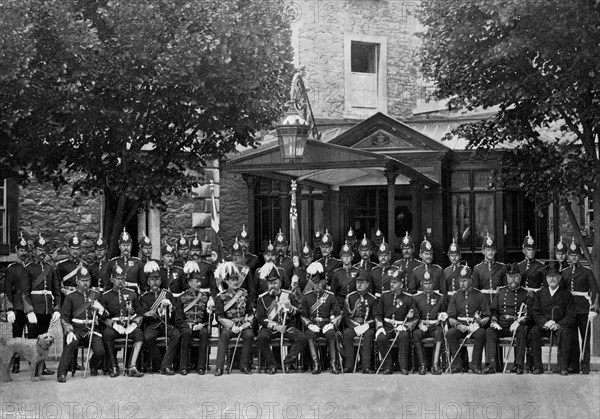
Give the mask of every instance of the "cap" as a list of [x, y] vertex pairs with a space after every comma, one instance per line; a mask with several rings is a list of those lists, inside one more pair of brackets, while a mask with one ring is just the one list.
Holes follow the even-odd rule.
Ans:
[[200, 239], [198, 239], [197, 233], [196, 233], [194, 238], [191, 240], [190, 245], [190, 250], [202, 250], [202, 245]]
[[406, 248], [412, 248], [414, 245], [412, 238], [409, 235], [407, 231], [405, 235], [402, 239], [401, 242], [401, 246], [403, 249]]
[[372, 250], [372, 245], [371, 240], [367, 239], [365, 234], [362, 240], [360, 241], [359, 246], [359, 250], [362, 251], [368, 251]]
[[482, 250], [491, 249], [496, 249], [495, 241], [492, 238], [489, 234], [489, 233], [486, 232], [486, 235], [483, 242], [482, 246]]
[[560, 264], [556, 261], [548, 261], [546, 266], [545, 269], [545, 273], [547, 276], [550, 275], [560, 275]]
[[269, 243], [266, 249], [265, 250], [264, 254], [275, 254], [275, 248], [270, 240]]
[[533, 237], [531, 236], [529, 230], [527, 234], [528, 235], [524, 238], [523, 245], [523, 249], [534, 249], [534, 245], [535, 245]]
[[239, 256], [243, 255], [242, 247], [238, 241], [237, 236], [232, 246], [231, 254], [232, 256], [235, 255]]
[[242, 232], [241, 230], [239, 241], [242, 242], [249, 242], [250, 238], [245, 226], [244, 224], [242, 227]]
[[350, 227], [346, 235], [345, 240], [351, 247], [357, 240], [356, 236], [352, 228]]
[[459, 279], [468, 279], [472, 278], [472, 272], [471, 268], [467, 266], [463, 266], [459, 272]]
[[275, 238], [275, 245], [278, 246], [287, 246], [288, 244], [288, 243], [285, 236], [280, 229]]
[[567, 250], [567, 246], [565, 242], [563, 240], [562, 235], [559, 239], [559, 240], [555, 246], [555, 253], [565, 253]]
[[348, 244], [349, 243], [345, 243], [342, 247], [342, 248], [340, 252], [340, 258], [343, 256], [353, 256], [353, 254], [352, 250]]
[[126, 276], [123, 269], [119, 265], [115, 265], [112, 272], [111, 271], [111, 276], [114, 278], [118, 278], [122, 279], [126, 278]]
[[457, 245], [455, 240], [453, 237], [453, 241], [450, 245], [448, 251], [448, 255], [460, 255], [460, 249], [458, 245]]
[[314, 257], [314, 254], [311, 248], [310, 249], [305, 241], [303, 248], [302, 246], [300, 257], [303, 258], [310, 258]]
[[44, 250], [48, 248], [47, 243], [45, 239], [39, 234], [37, 238], [35, 239], [33, 244], [34, 246], [34, 248], [42, 249]]
[[424, 239], [420, 245], [420, 249], [419, 252], [421, 253], [425, 252], [429, 252], [429, 253], [433, 251], [433, 248], [431, 242], [428, 241], [426, 237], [424, 237]]
[[378, 246], [377, 251], [377, 255], [380, 256], [390, 255], [391, 253], [391, 249], [389, 245], [389, 244], [384, 241]]
[[376, 246], [377, 246], [382, 243], [384, 239], [383, 234], [380, 229], [377, 229], [377, 230], [373, 239], [374, 242]]
[[567, 253], [569, 255], [580, 255], [582, 254], [581, 247], [578, 243], [575, 242], [574, 238], [573, 238], [571, 243], [569, 246]]
[[21, 233], [18, 242], [17, 240], [16, 248], [19, 249], [28, 249], [28, 245], [27, 241], [24, 237], [22, 233]]
[[183, 250], [189, 248], [189, 243], [187, 239], [181, 233], [181, 236], [177, 243], [177, 249]]
[[94, 249], [97, 250], [105, 250], [107, 249], [107, 245], [103, 238], [101, 234], [99, 234], [98, 238], [94, 244]]
[[333, 245], [333, 239], [331, 235], [326, 228], [324, 235], [323, 233], [321, 240], [319, 244], [322, 247], [332, 247]]
[[124, 244], [130, 244], [132, 243], [132, 239], [125, 229], [123, 229], [123, 232], [119, 235], [118, 242], [119, 245]]
[[517, 262], [510, 264], [507, 265], [506, 275], [521, 275], [520, 270]]
[[143, 247], [152, 246], [151, 240], [145, 234], [140, 238], [138, 243], [140, 247]]
[[75, 232], [73, 236], [70, 239], [68, 245], [71, 248], [80, 248], [81, 246], [81, 241], [79, 237], [77, 236], [77, 232]]
[[175, 249], [174, 248], [174, 247], [167, 243], [161, 247], [161, 253], [162, 255], [173, 254]]
[[368, 271], [364, 270], [360, 270], [355, 280], [357, 281], [355, 282], [363, 281], [367, 282], [369, 279], [369, 275]]

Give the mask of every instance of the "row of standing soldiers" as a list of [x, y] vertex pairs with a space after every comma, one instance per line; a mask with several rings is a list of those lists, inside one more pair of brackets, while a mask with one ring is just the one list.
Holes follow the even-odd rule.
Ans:
[[[574, 241], [569, 246], [561, 240], [554, 249], [559, 266], [546, 267], [536, 259], [534, 241], [528, 234], [523, 243], [524, 261], [508, 266], [495, 261], [495, 242], [487, 236], [482, 248], [485, 260], [472, 269], [460, 264], [460, 250], [454, 242], [447, 251], [451, 265], [445, 269], [433, 263], [433, 250], [430, 242], [424, 239], [419, 248], [420, 261], [413, 258], [414, 244], [408, 233], [401, 241], [403, 258], [392, 263], [390, 246], [382, 240], [374, 251], [371, 240], [363, 237], [356, 250], [346, 242], [338, 259], [332, 257], [333, 240], [327, 232], [319, 236], [318, 249], [322, 255], [315, 263], [313, 251], [305, 245], [299, 257], [286, 257], [287, 241], [281, 231], [266, 249], [262, 267], [257, 257], [248, 252], [249, 238], [245, 228], [231, 249], [230, 262], [217, 265], [203, 259], [202, 247], [197, 238], [188, 243], [182, 236], [176, 247], [165, 245], [161, 248], [161, 261], [131, 257], [131, 238], [125, 231], [119, 238], [120, 256], [106, 261], [106, 247], [100, 238], [96, 244], [97, 261], [85, 269], [76, 258], [80, 242], [76, 235], [71, 238], [69, 244], [70, 257], [53, 268], [44, 264], [45, 245], [40, 236], [33, 243], [34, 262], [10, 265], [5, 289], [13, 325], [13, 335], [20, 336], [27, 323], [30, 339], [46, 331], [51, 319], [61, 319], [69, 346], [91, 336], [91, 325], [100, 320], [106, 325], [102, 336], [111, 359], [111, 376], [119, 373], [114, 354], [114, 338], [126, 336], [135, 342], [129, 374], [135, 376], [142, 374], [134, 367], [139, 348], [144, 340], [161, 372], [171, 374], [177, 343], [181, 340], [180, 372], [186, 375], [189, 365], [189, 344], [192, 334], [200, 339], [197, 372], [204, 373], [210, 311], [214, 311], [221, 328], [216, 375], [223, 373], [226, 347], [231, 337], [242, 343], [240, 369], [249, 373], [250, 338], [258, 328], [258, 347], [265, 355], [269, 372], [275, 372], [275, 360], [268, 341], [282, 333], [293, 343], [282, 368], [292, 369], [296, 355], [308, 344], [313, 362], [313, 372], [320, 372], [315, 338], [321, 334], [327, 339], [332, 371], [336, 371], [336, 331], [343, 331], [344, 372], [356, 369], [353, 339], [358, 336], [362, 346], [359, 354], [363, 372], [371, 372], [371, 354], [375, 339], [382, 354], [384, 373], [391, 373], [392, 367], [387, 356], [390, 341], [399, 340], [399, 368], [407, 372], [407, 336], [413, 337], [420, 374], [427, 370], [420, 339], [431, 336], [436, 342], [431, 371], [441, 373], [437, 362], [442, 340], [445, 335], [454, 372], [463, 368], [459, 341], [469, 335], [475, 342], [471, 371], [492, 372], [496, 366], [494, 346], [498, 336], [516, 334], [516, 372], [522, 372], [525, 343], [531, 342], [534, 371], [541, 371], [541, 350], [534, 349], [536, 342], [556, 328], [562, 372], [589, 372], [589, 339], [584, 340], [589, 320], [597, 314], [590, 302], [596, 300], [597, 285], [590, 270], [580, 265], [581, 249]], [[168, 337], [167, 354], [161, 359], [155, 341], [161, 333]], [[151, 255], [151, 241], [145, 235], [139, 243], [144, 255]], [[103, 352], [101, 343], [95, 345], [92, 374]], [[558, 276], [559, 295], [549, 287], [545, 278]], [[29, 247], [23, 239], [17, 247], [17, 254], [24, 257]], [[481, 359], [487, 336], [486, 367], [481, 369]], [[79, 291], [81, 301], [66, 301], [73, 291]], [[584, 342], [583, 357], [579, 363], [579, 334]], [[80, 287], [78, 281], [89, 276], [89, 286]], [[92, 291], [103, 292], [102, 296], [95, 299], [88, 297]], [[371, 260], [375, 252], [379, 265]]]

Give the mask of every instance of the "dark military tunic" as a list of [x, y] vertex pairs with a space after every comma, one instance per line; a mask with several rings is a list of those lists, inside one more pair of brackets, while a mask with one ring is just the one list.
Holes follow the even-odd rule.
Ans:
[[432, 323], [438, 322], [437, 321], [438, 314], [445, 311], [447, 303], [446, 298], [443, 294], [434, 291], [430, 293], [420, 292], [413, 296], [417, 308], [419, 313], [419, 317], [421, 320], [432, 321]]
[[527, 289], [538, 289], [546, 285], [545, 280], [545, 276], [543, 271], [544, 265], [540, 262], [534, 259], [530, 260], [526, 259], [518, 263], [519, 270], [521, 274], [521, 281], [520, 285]]
[[342, 266], [342, 262], [338, 259], [337, 259], [330, 256], [326, 258], [321, 258], [316, 261], [322, 264], [324, 269], [324, 273], [327, 280], [327, 286], [331, 286], [333, 274], [334, 271]]
[[376, 297], [380, 297], [383, 292], [390, 290], [390, 280], [397, 271], [399, 271], [399, 268], [393, 265], [379, 265], [371, 271], [371, 275], [373, 283], [373, 290]]
[[455, 319], [459, 322], [466, 325], [471, 321], [477, 312], [481, 318], [490, 316], [489, 302], [489, 297], [473, 287], [468, 290], [460, 290], [455, 293], [450, 301], [447, 312], [449, 317]]
[[162, 288], [170, 290], [174, 294], [180, 294], [185, 291], [188, 287], [186, 278], [185, 274], [182, 269], [176, 266], [168, 267], [164, 265], [160, 267], [161, 287]]
[[91, 288], [97, 288], [101, 291], [109, 290], [112, 286], [110, 276], [111, 278], [111, 273], [108, 268], [109, 268], [109, 261], [105, 259], [94, 262], [88, 268], [91, 278]]
[[521, 314], [522, 316], [530, 312], [531, 308], [532, 299], [528, 297], [528, 293], [526, 289], [519, 287], [513, 291], [508, 286], [498, 287], [498, 292], [494, 297], [490, 308], [490, 312], [492, 317], [492, 321], [496, 321], [502, 328], [510, 327], [515, 320], [519, 317], [518, 314], [522, 304], [525, 304], [523, 312]]
[[346, 268], [342, 267], [334, 271], [332, 278], [332, 282], [330, 290], [338, 300], [338, 306], [342, 307], [346, 296], [355, 291], [356, 291], [356, 279], [359, 273], [359, 270], [353, 267]]
[[450, 265], [444, 269], [444, 273], [446, 281], [446, 285], [447, 295], [450, 296], [454, 295], [454, 293], [460, 289], [459, 276], [460, 278], [460, 272], [462, 268], [462, 265], [459, 264], [455, 265]]
[[405, 274], [407, 279], [410, 278], [411, 275], [414, 269], [422, 264], [422, 262], [411, 257], [411, 258], [406, 259], [404, 258], [397, 261], [393, 263], [393, 266], [395, 266], [401, 269]]
[[25, 298], [29, 297], [33, 308], [33, 312], [37, 314], [51, 314], [55, 311], [60, 310], [61, 298], [60, 286], [57, 277], [55, 276], [53, 267], [48, 264], [41, 264], [37, 262], [32, 262], [26, 266], [30, 287], [25, 293]]
[[56, 275], [61, 288], [61, 292], [66, 295], [70, 292], [74, 291], [77, 287], [76, 279], [76, 275], [78, 271], [80, 261], [68, 258], [62, 261], [57, 264], [55, 268], [55, 275]]
[[488, 303], [492, 301], [493, 297], [497, 292], [497, 288], [506, 284], [506, 279], [505, 275], [506, 269], [506, 265], [497, 261], [491, 262], [482, 261], [473, 268], [473, 288], [479, 290], [488, 296]]
[[109, 272], [114, 272], [117, 265], [123, 270], [123, 272], [126, 276], [125, 283], [126, 287], [135, 290], [139, 293], [143, 290], [147, 289], [147, 284], [143, 269], [144, 268], [140, 259], [136, 257], [125, 258], [120, 256], [112, 258], [109, 262]]
[[411, 295], [403, 292], [396, 294], [391, 291], [385, 291], [381, 296], [376, 307], [375, 316], [377, 321], [382, 322], [386, 333], [390, 332], [398, 325], [406, 320], [407, 315], [412, 308], [413, 311], [413, 317], [405, 322], [404, 324], [410, 331], [419, 320], [419, 313], [414, 300]]
[[408, 285], [408, 293], [413, 294], [422, 290], [421, 284], [424, 278], [427, 276], [433, 280], [433, 290], [438, 291], [443, 294], [447, 293], [445, 277], [443, 270], [439, 265], [433, 264], [426, 266], [424, 263], [414, 268], [409, 278]]
[[289, 256], [284, 256], [286, 257], [280, 258], [278, 257], [275, 262], [275, 265], [284, 269], [289, 279], [290, 278], [291, 278], [293, 274], [294, 268], [292, 260]]
[[337, 300], [331, 291], [325, 291], [319, 295], [313, 290], [302, 297], [302, 316], [306, 319], [315, 324], [320, 328], [331, 322], [331, 316], [338, 317], [341, 313]]
[[134, 313], [139, 313], [140, 309], [139, 300], [136, 291], [128, 288], [124, 288], [120, 290], [113, 288], [108, 291], [104, 292], [100, 298], [100, 302], [107, 312], [106, 317], [110, 320], [110, 324], [117, 322], [122, 326], [126, 327], [128, 323], [128, 317], [130, 322], [134, 320], [137, 314], [128, 314], [128, 302], [130, 303]]
[[14, 262], [7, 267], [5, 274], [5, 278], [4, 291], [7, 311], [13, 310], [26, 312], [26, 305], [30, 313], [31, 311], [31, 301], [29, 291], [30, 284], [25, 264], [18, 262]]
[[595, 303], [598, 292], [598, 286], [590, 269], [579, 264], [573, 265], [561, 272], [561, 285], [565, 288], [570, 291], [573, 296], [574, 303], [576, 308], [576, 314], [588, 314], [590, 306], [590, 300]]

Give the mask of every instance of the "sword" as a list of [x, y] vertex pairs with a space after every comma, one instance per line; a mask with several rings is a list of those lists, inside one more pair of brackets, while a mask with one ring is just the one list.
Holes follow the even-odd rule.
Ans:
[[128, 340], [128, 336], [129, 334], [128, 329], [130, 325], [130, 316], [129, 309], [131, 306], [131, 302], [128, 295], [124, 295], [123, 298], [124, 298], [126, 302], [127, 314], [127, 326], [125, 336], [125, 345], [123, 355], [123, 376], [127, 375], [126, 374], [127, 366], [126, 362], [127, 362]]
[[[96, 310], [93, 310], [92, 326], [90, 330], [88, 348], [87, 355], [85, 363], [84, 376], [84, 380], [87, 376], [88, 368], [89, 368], [90, 356], [92, 341], [94, 334], [94, 329], [96, 318], [96, 314], [97, 314]], [[96, 291], [90, 290], [88, 297], [90, 302], [95, 301], [98, 296]], [[94, 295], [96, 298], [92, 299]]]
[[283, 329], [281, 333], [280, 342], [280, 355], [281, 361], [282, 371], [285, 375], [284, 355], [284, 347], [283, 343], [284, 341], [285, 325], [287, 320], [287, 316], [288, 312], [284, 308], [284, 312], [283, 325], [282, 324]]
[[[396, 329], [396, 335], [383, 359], [382, 360], [375, 374], [377, 375], [379, 372], [384, 363], [392, 349], [393, 348], [396, 341], [399, 336], [400, 331], [399, 333]], [[408, 319], [408, 313], [407, 316], [401, 324], [403, 327]]]
[[[362, 340], [364, 333], [363, 331], [363, 334], [360, 335], [359, 340], [357, 351], [357, 355], [355, 359], [355, 362], [353, 372], [355, 373], [357, 368], [358, 358], [360, 354], [361, 344], [362, 344]], [[364, 319], [365, 324], [366, 322], [366, 320], [368, 316], [369, 308], [370, 307], [367, 307]], [[363, 368], [364, 370], [364, 365]]]
[[[503, 374], [504, 373], [506, 373], [507, 366], [511, 351], [513, 346], [517, 331], [518, 327], [513, 331], [513, 333], [509, 347], [507, 353], [507, 354], [504, 360]], [[525, 303], [522, 303], [519, 310], [517, 317], [517, 322], [523, 313], [524, 315], [524, 309], [526, 312], [526, 307]]]
[[[473, 332], [469, 330], [469, 332], [465, 337], [461, 343], [457, 351], [452, 358], [446, 372], [451, 372], [451, 365], [455, 359], [462, 349], [462, 348], [468, 339], [472, 336]], [[469, 325], [473, 324], [475, 320], [470, 320]], [[477, 311], [476, 316], [479, 315]]]
[[446, 319], [443, 323], [442, 328], [443, 337], [444, 339], [445, 351], [448, 364], [448, 369], [450, 373], [451, 374], [452, 374], [451, 367], [451, 362], [446, 332], [447, 323]]
[[240, 340], [241, 334], [241, 329], [236, 340], [233, 353], [230, 364], [228, 372], [229, 373], [231, 372], [233, 364], [235, 357], [236, 351]]
[[[589, 317], [589, 312], [588, 314], [588, 318], [586, 322], [586, 327], [584, 335], [583, 345], [581, 350], [580, 351], [580, 363], [583, 361], [585, 348], [586, 347], [587, 339], [591, 321]], [[593, 307], [590, 303], [590, 311], [591, 313]], [[597, 295], [596, 297], [596, 301], [595, 305], [597, 305], [598, 297]]]

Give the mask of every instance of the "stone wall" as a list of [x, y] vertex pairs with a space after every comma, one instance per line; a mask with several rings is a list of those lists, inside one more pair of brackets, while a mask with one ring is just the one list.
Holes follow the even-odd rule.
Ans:
[[240, 174], [235, 174], [221, 171], [221, 189], [223, 192], [221, 196], [221, 209], [220, 213], [221, 229], [221, 236], [224, 242], [226, 249], [230, 249], [235, 237], [239, 235], [242, 229], [242, 225], [248, 225], [248, 205], [253, 203], [248, 203], [248, 192], [246, 183]]

